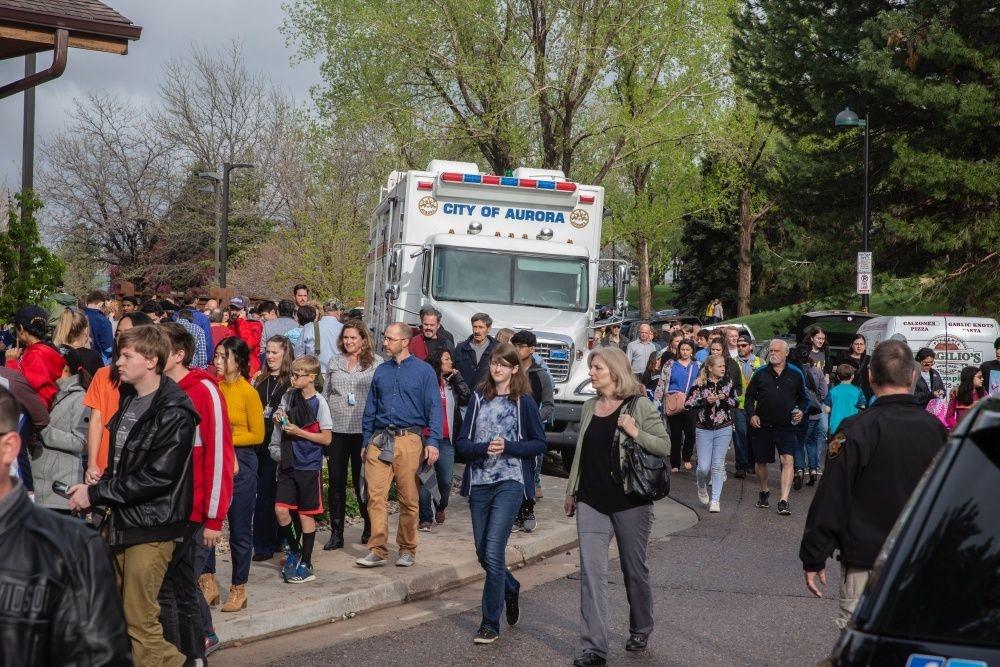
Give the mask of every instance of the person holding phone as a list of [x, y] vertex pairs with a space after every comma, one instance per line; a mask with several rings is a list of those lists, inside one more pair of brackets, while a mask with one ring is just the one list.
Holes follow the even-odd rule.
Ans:
[[535, 496], [534, 471], [537, 456], [546, 450], [544, 430], [538, 406], [532, 396], [530, 384], [522, 369], [516, 347], [506, 342], [495, 347], [489, 358], [489, 373], [473, 394], [456, 446], [467, 462], [461, 485], [461, 495], [469, 499], [474, 540], [479, 561], [486, 573], [482, 599], [482, 621], [473, 639], [476, 644], [491, 644], [499, 638], [501, 612], [506, 608], [506, 621], [511, 627], [519, 621], [519, 583], [506, 567], [505, 558], [507, 542], [524, 499], [533, 500]]
[[[291, 550], [281, 572], [286, 583], [298, 584], [316, 580], [311, 561], [316, 531], [315, 516], [323, 513], [321, 472], [324, 448], [331, 443], [333, 423], [328, 402], [316, 393], [315, 382], [321, 371], [319, 360], [310, 354], [295, 359], [291, 366], [291, 388], [285, 393], [280, 406], [272, 417], [279, 427], [274, 429], [270, 446], [271, 456], [278, 462], [275, 512], [280, 532], [289, 545]], [[294, 531], [291, 514], [292, 509], [298, 512], [302, 527], [301, 541]]]

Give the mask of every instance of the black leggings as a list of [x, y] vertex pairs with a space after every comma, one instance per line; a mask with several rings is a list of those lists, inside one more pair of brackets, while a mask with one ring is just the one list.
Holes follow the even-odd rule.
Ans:
[[695, 425], [692, 411], [685, 411], [678, 414], [666, 417], [669, 428], [671, 444], [670, 458], [671, 468], [680, 468], [682, 460], [689, 463], [693, 453], [695, 442]]
[[354, 490], [359, 502], [359, 506], [365, 529], [369, 528], [369, 519], [366, 504], [360, 502], [361, 450], [363, 442], [362, 434], [333, 433], [327, 461], [329, 474], [328, 507], [331, 524], [335, 530], [343, 530], [346, 507], [346, 495], [348, 464], [350, 467]]

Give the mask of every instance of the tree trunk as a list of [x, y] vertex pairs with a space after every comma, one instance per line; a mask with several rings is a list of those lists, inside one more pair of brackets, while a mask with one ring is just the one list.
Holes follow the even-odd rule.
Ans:
[[752, 265], [751, 260], [751, 250], [754, 227], [756, 222], [750, 212], [750, 191], [745, 188], [740, 191], [739, 198], [739, 237], [738, 262], [737, 317], [742, 317], [750, 314], [750, 294]]
[[648, 319], [652, 313], [649, 255], [648, 241], [643, 233], [637, 233], [635, 248], [638, 267], [639, 289], [639, 302], [640, 318], [644, 319]]

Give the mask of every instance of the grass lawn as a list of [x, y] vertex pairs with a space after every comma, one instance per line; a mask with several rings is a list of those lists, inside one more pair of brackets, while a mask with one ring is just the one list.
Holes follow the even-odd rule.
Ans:
[[[654, 311], [671, 307], [674, 294], [672, 285], [655, 285], [652, 289], [652, 307]], [[601, 304], [608, 304], [613, 303], [613, 292], [612, 288], [599, 288], [597, 291], [597, 302]], [[630, 285], [628, 293], [629, 308], [639, 308], [639, 289], [637, 285]]]
[[[755, 338], [759, 339], [775, 335], [783, 335], [789, 331], [789, 319], [797, 319], [800, 314], [815, 310], [860, 310], [860, 297], [842, 301], [835, 301], [827, 299], [788, 306], [775, 310], [758, 312], [748, 316], [733, 320], [744, 323], [753, 331]], [[873, 294], [870, 300], [870, 312], [879, 315], [926, 315], [947, 311], [947, 305], [941, 301], [920, 301], [904, 293], [896, 292], [888, 294]]]

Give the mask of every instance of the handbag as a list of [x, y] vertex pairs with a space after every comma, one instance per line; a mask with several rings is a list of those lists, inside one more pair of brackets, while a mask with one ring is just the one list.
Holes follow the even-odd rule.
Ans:
[[664, 414], [667, 416], [673, 416], [681, 413], [685, 411], [685, 405], [688, 392], [690, 388], [693, 373], [693, 369], [689, 367], [686, 387], [684, 392], [674, 392], [668, 393], [664, 402]]
[[[631, 437], [626, 434], [620, 429], [616, 429], [615, 438], [615, 445], [612, 449], [612, 455], [616, 457], [611, 466], [613, 480], [619, 483], [626, 480], [633, 493], [649, 501], [654, 501], [664, 498], [669, 494], [670, 482], [667, 464], [663, 458], [644, 449]], [[624, 413], [633, 416], [634, 406], [639, 397], [632, 397], [624, 408]], [[621, 466], [620, 478], [616, 478], [613, 472]], [[621, 463], [621, 450], [625, 454], [623, 466]]]

